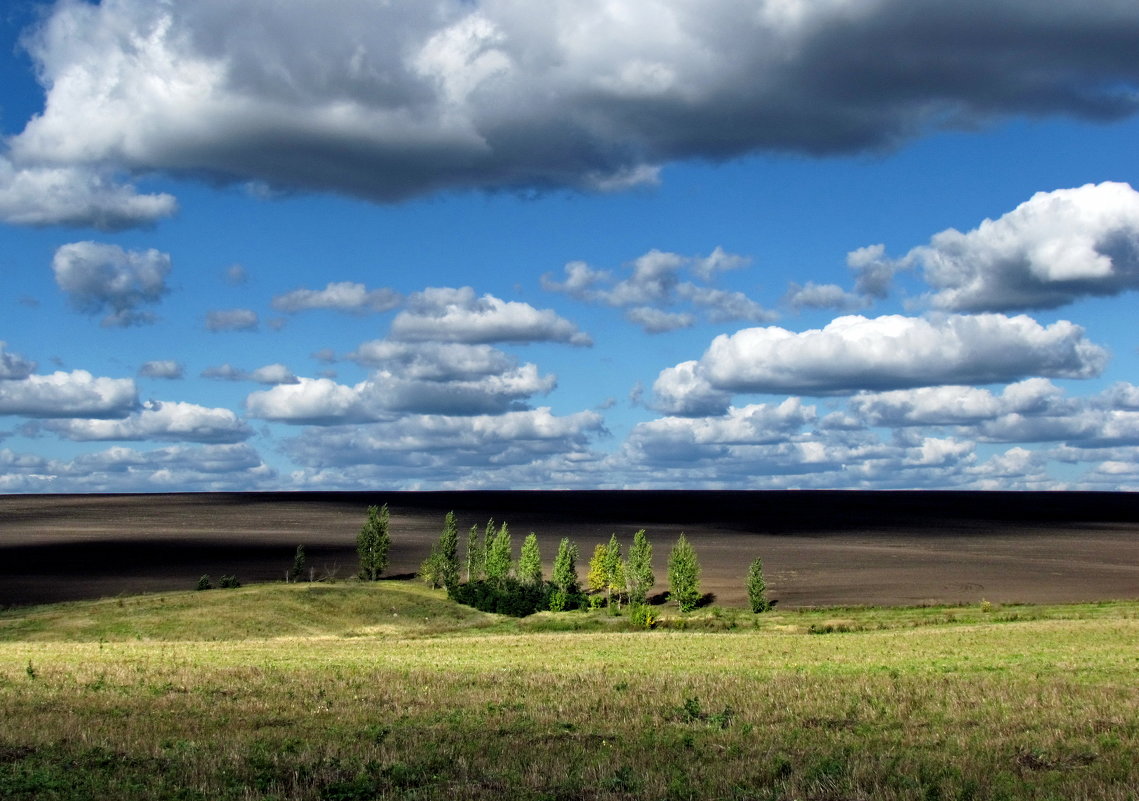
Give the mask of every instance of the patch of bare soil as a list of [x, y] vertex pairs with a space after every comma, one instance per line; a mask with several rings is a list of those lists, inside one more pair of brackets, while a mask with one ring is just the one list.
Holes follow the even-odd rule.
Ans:
[[315, 578], [348, 578], [356, 572], [355, 538], [370, 505], [389, 503], [393, 544], [388, 576], [406, 577], [414, 573], [437, 537], [446, 511], [455, 510], [463, 538], [468, 527], [506, 520], [518, 545], [527, 532], [536, 531], [548, 569], [561, 536], [578, 543], [582, 577], [594, 546], [616, 532], [627, 546], [637, 528], [645, 528], [653, 544], [658, 593], [666, 588], [667, 552], [682, 530], [693, 541], [702, 564], [702, 589], [724, 605], [745, 604], [744, 578], [751, 559], [762, 556], [772, 597], [787, 606], [956, 602], [1068, 602], [1139, 597], [1139, 495], [1114, 493], [798, 492], [595, 492], [315, 493], [192, 494], [154, 495], [0, 496], [0, 607], [193, 588], [201, 575], [235, 575], [244, 582], [283, 580], [297, 545], [303, 543]]

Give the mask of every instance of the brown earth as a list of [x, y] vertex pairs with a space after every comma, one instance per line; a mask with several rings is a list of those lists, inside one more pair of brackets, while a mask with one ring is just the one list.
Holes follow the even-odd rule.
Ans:
[[566, 535], [578, 544], [582, 577], [594, 546], [616, 532], [627, 548], [634, 531], [645, 527], [653, 544], [657, 591], [665, 590], [667, 552], [682, 530], [692, 540], [702, 564], [702, 589], [726, 606], [746, 603], [743, 581], [751, 559], [762, 555], [771, 596], [784, 606], [958, 602], [1070, 602], [1139, 597], [1139, 495], [1114, 493], [797, 492], [594, 492], [292, 493], [40, 496], [0, 496], [0, 607], [193, 588], [201, 575], [236, 575], [243, 583], [283, 580], [297, 545], [303, 543], [316, 578], [349, 578], [356, 572], [355, 537], [371, 504], [389, 503], [393, 543], [388, 576], [410, 578], [437, 538], [446, 510], [456, 511], [463, 541], [468, 527], [505, 519], [514, 535], [516, 550], [526, 532], [536, 531], [548, 570], [559, 539]]

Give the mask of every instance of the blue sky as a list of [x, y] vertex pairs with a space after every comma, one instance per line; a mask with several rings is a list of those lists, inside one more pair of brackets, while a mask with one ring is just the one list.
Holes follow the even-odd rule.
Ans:
[[103, 1], [10, 4], [0, 18], [0, 305], [0, 492], [632, 487], [733, 488], [1139, 489], [1139, 346], [1133, 325], [1138, 273], [1139, 10], [1124, 4], [870, 0], [731, 2], [433, 2]]

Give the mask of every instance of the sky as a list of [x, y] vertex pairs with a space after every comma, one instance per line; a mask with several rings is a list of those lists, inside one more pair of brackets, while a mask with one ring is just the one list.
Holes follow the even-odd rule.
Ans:
[[1139, 490], [1139, 191], [1139, 4], [1072, 0], [754, 0], [430, 0], [117, 0], [8, 1], [0, 17], [0, 493], [619, 488]]

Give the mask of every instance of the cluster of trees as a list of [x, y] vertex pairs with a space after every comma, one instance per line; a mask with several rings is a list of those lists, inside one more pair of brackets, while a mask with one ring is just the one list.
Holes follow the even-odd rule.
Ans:
[[[419, 576], [434, 588], [446, 588], [451, 598], [483, 610], [518, 615], [544, 610], [558, 611], [606, 605], [618, 612], [625, 603], [643, 618], [656, 580], [652, 565], [653, 548], [643, 528], [635, 533], [626, 558], [615, 533], [607, 543], [598, 543], [589, 562], [586, 591], [580, 586], [577, 571], [578, 547], [566, 537], [560, 541], [549, 581], [544, 576], [537, 535], [531, 531], [524, 539], [516, 560], [509, 525], [489, 520], [484, 527], [471, 526], [466, 538], [465, 559], [460, 559], [458, 526], [454, 512], [448, 512], [439, 538], [420, 567]], [[682, 532], [667, 557], [668, 598], [683, 612], [691, 611], [701, 602], [699, 561], [693, 546]], [[368, 518], [356, 539], [360, 564], [359, 577], [377, 581], [387, 566], [390, 546], [389, 513], [386, 505], [368, 507]], [[748, 568], [747, 587], [750, 605], [754, 613], [769, 610], [761, 559], [755, 559]], [[299, 546], [292, 574], [295, 579], [304, 567], [304, 551]]]

